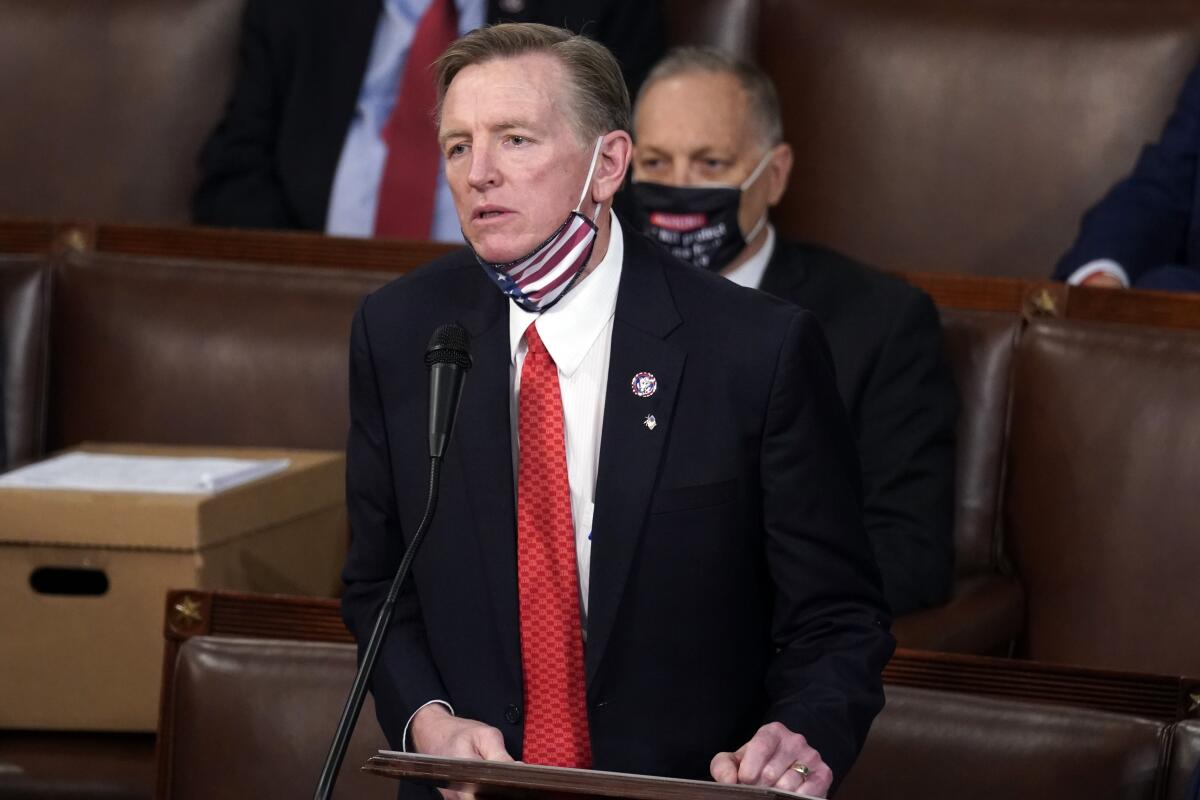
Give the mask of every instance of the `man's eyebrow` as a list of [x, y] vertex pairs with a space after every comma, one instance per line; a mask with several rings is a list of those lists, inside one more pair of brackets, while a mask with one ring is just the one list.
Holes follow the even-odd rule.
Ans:
[[527, 121], [519, 119], [512, 119], [510, 120], [504, 120], [491, 125], [489, 129], [494, 132], [497, 132], [514, 129], [520, 129], [535, 130], [537, 126], [532, 124]]
[[[500, 121], [489, 126], [489, 130], [493, 132], [500, 132], [515, 129], [523, 129], [533, 131], [539, 130], [537, 126], [524, 120], [518, 119]], [[440, 133], [438, 137], [439, 143], [443, 144], [451, 139], [460, 138], [470, 138], [470, 133], [465, 130], [452, 129]]]

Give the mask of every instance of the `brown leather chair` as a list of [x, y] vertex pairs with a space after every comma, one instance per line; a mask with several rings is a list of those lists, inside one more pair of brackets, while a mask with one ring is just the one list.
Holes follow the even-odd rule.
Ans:
[[949, 359], [954, 370], [961, 403], [957, 435], [956, 515], [955, 522], [956, 573], [953, 596], [947, 605], [898, 618], [894, 630], [900, 646], [972, 653], [1007, 653], [1020, 634], [1024, 613], [1023, 593], [1018, 579], [1012, 575], [1001, 547], [998, 509], [1002, 491], [1013, 355], [1023, 319], [1016, 313], [942, 308], [941, 318]]
[[0, 7], [0, 98], [0, 163], [4, 164], [4, 179], [0, 184], [0, 215], [156, 222], [187, 221], [188, 202], [197, 177], [195, 162], [200, 145], [218, 119], [232, 82], [243, 0], [183, 0], [167, 4], [153, 0], [15, 0]]
[[[312, 796], [355, 669], [355, 646], [343, 644], [196, 636], [180, 647], [168, 701], [173, 707], [171, 729], [159, 732], [173, 741], [173, 756], [161, 800], [210, 800], [214, 798], [295, 798]], [[373, 701], [367, 697], [336, 787], [335, 798], [395, 798], [396, 786], [392, 781], [358, 772], [359, 767], [387, 743], [375, 719]]]
[[[1153, 798], [1167, 775], [1189, 769], [1166, 760], [1192, 757], [1194, 723], [1184, 722], [1172, 740], [1171, 727], [1183, 712], [1177, 701], [1196, 689], [1195, 683], [1162, 676], [1122, 674], [1001, 659], [944, 655], [901, 650], [884, 673], [889, 703], [876, 721], [862, 756], [839, 797], [1008, 797], [1012, 796]], [[354, 669], [353, 646], [341, 624], [336, 600], [180, 590], [168, 596], [159, 749], [159, 798], [297, 796], [310, 789]], [[342, 772], [341, 791], [371, 798], [391, 785], [353, 772], [383, 741], [369, 705], [364, 709]], [[191, 615], [180, 612], [186, 597]]]
[[386, 274], [81, 255], [64, 264], [55, 275], [55, 313], [49, 429], [50, 446], [55, 449], [88, 440], [160, 443], [279, 446], [342, 449], [347, 429], [348, 335], [353, 314], [363, 296], [389, 279]]
[[1076, 234], [1080, 216], [1112, 183], [1130, 169], [1143, 143], [1157, 137], [1187, 73], [1200, 56], [1200, 4], [1186, 0], [1065, 0], [984, 0], [764, 0], [759, 22], [759, 58], [780, 90], [786, 135], [797, 153], [791, 184], [775, 219], [783, 234], [824, 243], [884, 268], [1045, 277]]
[[49, 326], [49, 270], [44, 258], [33, 256], [11, 256], [0, 259], [0, 430], [3, 434], [0, 445], [0, 471], [33, 460], [43, 453]]
[[1157, 797], [1161, 753], [1169, 731], [1168, 723], [1139, 717], [1007, 700], [1003, 701], [951, 692], [888, 686], [886, 706], [875, 722], [863, 752], [838, 793], [839, 800], [958, 798], [1005, 800], [1012, 797], [1092, 800], [1099, 797], [1150, 800]]
[[1038, 320], [1026, 330], [1017, 349], [1005, 514], [1008, 545], [1027, 591], [1028, 612], [1023, 654], [1038, 660], [1173, 674], [1200, 674], [1200, 649], [1196, 613], [1200, 605], [1200, 450], [1200, 333], [1114, 324]]
[[[1177, 724], [1173, 730], [1171, 749], [1164, 796], [1165, 800], [1194, 800], [1195, 796], [1188, 793], [1192, 779], [1200, 765], [1200, 720], [1194, 719]], [[1196, 695], [1194, 702], [1200, 706], [1200, 695]]]

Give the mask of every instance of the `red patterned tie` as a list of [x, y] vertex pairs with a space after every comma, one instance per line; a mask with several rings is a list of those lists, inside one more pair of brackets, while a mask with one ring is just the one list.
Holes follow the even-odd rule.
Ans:
[[562, 404], [557, 369], [534, 325], [526, 330], [527, 353], [522, 367], [519, 400], [518, 539], [518, 572], [522, 662], [525, 688], [525, 719], [523, 759], [526, 763], [587, 768], [591, 764], [577, 567], [565, 448]]
[[381, 133], [388, 146], [388, 154], [380, 184], [374, 229], [375, 236], [425, 240], [430, 237], [440, 157], [433, 120], [436, 103], [436, 86], [429, 67], [457, 36], [457, 14], [453, 0], [433, 0], [420, 21], [409, 50], [393, 110]]

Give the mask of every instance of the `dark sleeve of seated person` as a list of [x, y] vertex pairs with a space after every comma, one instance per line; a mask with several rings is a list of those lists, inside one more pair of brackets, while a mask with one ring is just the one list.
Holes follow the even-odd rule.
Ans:
[[1106, 273], [1127, 286], [1142, 288], [1172, 288], [1161, 284], [1168, 277], [1182, 278], [1185, 285], [1192, 276], [1200, 289], [1200, 210], [1197, 206], [1197, 161], [1200, 156], [1200, 65], [1189, 76], [1174, 111], [1158, 141], [1145, 147], [1132, 173], [1117, 184], [1083, 218], [1077, 239], [1060, 261], [1053, 276], [1058, 280], [1091, 283], [1099, 261], [1119, 265], [1119, 271], [1110, 269]]
[[[313, 26], [319, 20], [311, 0], [299, 0], [291, 10], [278, 0], [248, 0], [243, 17], [236, 77], [223, 117], [206, 142], [199, 156], [200, 183], [192, 202], [193, 221], [202, 225], [271, 229], [322, 229], [325, 209], [304, 213], [282, 182], [281, 141], [294, 121], [297, 83], [305, 79], [302, 54], [313, 42]], [[310, 141], [317, 146], [321, 131], [310, 130]], [[323, 172], [318, 158], [311, 164], [314, 172]], [[332, 167], [336, 165], [338, 141], [334, 146]]]

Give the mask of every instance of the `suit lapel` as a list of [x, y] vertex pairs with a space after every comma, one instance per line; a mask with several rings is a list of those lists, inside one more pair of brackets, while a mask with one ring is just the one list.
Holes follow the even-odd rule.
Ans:
[[[666, 442], [672, 431], [672, 418], [685, 360], [684, 350], [664, 340], [681, 322], [658, 259], [649, 244], [635, 235], [627, 235], [625, 255], [614, 322], [596, 489], [596, 508], [593, 523], [586, 664], [589, 689], [595, 685], [593, 680], [611, 636], [624, 587], [637, 550]], [[641, 372], [651, 373], [658, 383], [652, 396], [642, 398], [632, 391], [632, 377]], [[645, 424], [649, 415], [654, 417], [652, 425]]]
[[471, 505], [490, 605], [505, 649], [506, 663], [514, 683], [521, 681], [518, 616], [515, 507], [510, 418], [510, 356], [506, 299], [480, 274], [478, 295], [468, 306], [461, 321], [471, 334], [474, 363], [465, 385], [457, 420], [455, 437], [461, 447], [458, 463], [461, 478]]

